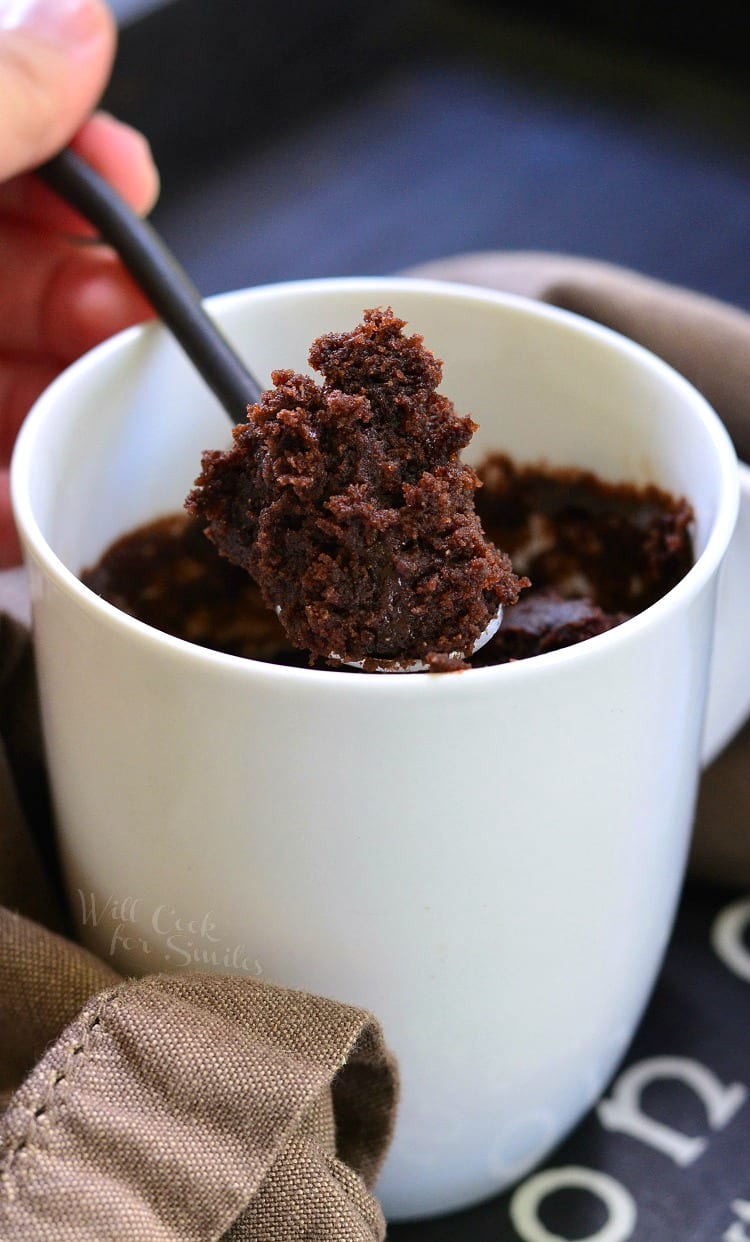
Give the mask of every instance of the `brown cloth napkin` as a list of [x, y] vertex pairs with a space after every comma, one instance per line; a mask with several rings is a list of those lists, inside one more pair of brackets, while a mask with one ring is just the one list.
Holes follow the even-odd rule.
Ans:
[[60, 927], [64, 916], [25, 821], [20, 794], [33, 819], [44, 817], [43, 780], [28, 637], [20, 624], [2, 616], [0, 628], [0, 1111], [0, 1237], [8, 1242], [106, 1242], [110, 1239], [283, 1242], [371, 1242], [386, 1235], [382, 1213], [370, 1190], [388, 1146], [396, 1105], [396, 1072], [376, 1021], [363, 1010], [254, 979], [189, 972], [124, 981], [104, 962], [26, 915]]
[[601, 261], [540, 252], [492, 252], [463, 255], [439, 260], [411, 269], [407, 274], [450, 280], [521, 294], [578, 313], [624, 334], [663, 358], [701, 390], [723, 420], [742, 459], [750, 462], [750, 314], [722, 302]]
[[[109, 1239], [256, 1239], [260, 1242], [345, 1242], [384, 1238], [384, 1221], [370, 1190], [387, 1147], [395, 1111], [396, 1075], [374, 1018], [352, 1007], [251, 980], [188, 972], [124, 982], [106, 965], [59, 933], [66, 925], [55, 882], [29, 644], [23, 626], [0, 616], [0, 908], [0, 1041], [0, 1237], [11, 1242], [105, 1242]], [[696, 384], [724, 418], [741, 456], [750, 459], [750, 316], [719, 303], [598, 262], [544, 254], [479, 254], [447, 259], [413, 272], [518, 292], [579, 312], [619, 330], [661, 354]], [[750, 884], [750, 725], [746, 727], [704, 776], [692, 863], [701, 875], [735, 885]], [[18, 580], [0, 577], [0, 607], [17, 606]]]

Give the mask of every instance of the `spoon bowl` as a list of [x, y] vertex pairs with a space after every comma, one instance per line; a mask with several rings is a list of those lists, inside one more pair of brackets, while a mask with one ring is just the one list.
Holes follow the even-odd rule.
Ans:
[[[380, 660], [376, 657], [370, 657], [360, 660], [343, 660], [340, 655], [332, 654], [329, 658], [338, 660], [352, 667], [376, 673], [421, 673], [430, 671], [429, 665], [419, 659], [414, 661], [387, 659]], [[500, 627], [503, 617], [503, 606], [499, 605], [497, 612], [476, 640], [469, 655], [475, 654], [493, 637]], [[467, 652], [449, 652], [446, 659], [463, 660], [467, 658]]]

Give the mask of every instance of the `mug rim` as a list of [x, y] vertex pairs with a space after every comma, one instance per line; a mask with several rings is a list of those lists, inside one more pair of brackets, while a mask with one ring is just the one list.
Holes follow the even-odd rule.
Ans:
[[37, 445], [48, 417], [60, 418], [58, 406], [65, 397], [66, 389], [89, 371], [107, 363], [110, 355], [133, 349], [145, 336], [168, 334], [168, 330], [159, 320], [128, 328], [96, 346], [65, 369], [37, 399], [25, 419], [15, 445], [10, 467], [11, 501], [26, 557], [31, 557], [40, 568], [79, 609], [99, 618], [106, 628], [118, 629], [138, 646], [160, 649], [167, 660], [216, 668], [217, 674], [277, 680], [300, 690], [339, 686], [338, 694], [357, 692], [357, 687], [377, 686], [376, 694], [410, 694], [414, 684], [455, 693], [497, 679], [545, 675], [572, 662], [601, 657], [618, 644], [636, 639], [638, 634], [696, 594], [720, 565], [731, 538], [739, 507], [740, 479], [750, 487], [750, 471], [739, 462], [727, 430], [706, 398], [670, 364], [624, 335], [575, 313], [520, 295], [459, 282], [407, 277], [348, 276], [278, 282], [225, 292], [205, 299], [207, 310], [220, 310], [281, 294], [314, 296], [329, 290], [406, 291], [508, 307], [540, 320], [566, 324], [589, 338], [597, 338], [681, 390], [687, 406], [702, 423], [712, 444], [721, 479], [717, 509], [705, 547], [683, 578], [655, 603], [613, 629], [578, 644], [511, 663], [467, 669], [469, 676], [413, 675], [375, 675], [341, 678], [336, 670], [292, 667], [212, 650], [162, 632], [113, 606], [83, 584], [53, 551], [42, 532], [34, 514], [28, 487]]

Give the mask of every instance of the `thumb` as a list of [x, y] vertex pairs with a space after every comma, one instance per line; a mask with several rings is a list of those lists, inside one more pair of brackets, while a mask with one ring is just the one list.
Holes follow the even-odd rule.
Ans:
[[34, 167], [61, 149], [73, 136], [96, 105], [109, 76], [115, 49], [115, 29], [113, 20], [102, 0], [0, 0], [0, 182]]

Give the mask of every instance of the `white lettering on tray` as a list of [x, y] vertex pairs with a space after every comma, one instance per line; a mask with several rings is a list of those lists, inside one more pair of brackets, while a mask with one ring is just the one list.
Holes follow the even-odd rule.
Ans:
[[731, 903], [718, 913], [711, 930], [711, 943], [714, 950], [727, 967], [743, 981], [750, 982], [750, 953], [743, 939], [744, 930], [750, 925], [750, 898], [745, 898]]
[[539, 1207], [547, 1196], [557, 1191], [568, 1189], [579, 1189], [598, 1197], [607, 1210], [607, 1222], [595, 1232], [584, 1237], [576, 1234], [577, 1242], [627, 1242], [632, 1236], [637, 1220], [636, 1205], [629, 1191], [611, 1176], [582, 1166], [570, 1166], [557, 1169], [544, 1170], [525, 1181], [514, 1193], [510, 1205], [510, 1216], [517, 1233], [524, 1242], [571, 1242], [563, 1236], [548, 1230], [539, 1217]]
[[679, 1166], [687, 1166], [700, 1157], [708, 1145], [706, 1137], [685, 1135], [671, 1127], [648, 1116], [641, 1107], [641, 1094], [646, 1086], [659, 1080], [677, 1079], [693, 1089], [705, 1105], [709, 1126], [714, 1130], [723, 1129], [747, 1099], [747, 1087], [737, 1082], [725, 1086], [708, 1068], [689, 1058], [663, 1056], [645, 1060], [631, 1066], [620, 1075], [613, 1086], [610, 1098], [602, 1100], [597, 1109], [597, 1116], [606, 1129], [624, 1132], [669, 1156]]
[[750, 1234], [746, 1233], [742, 1222], [750, 1225], [750, 1201], [737, 1200], [732, 1203], [731, 1210], [739, 1219], [731, 1224], [722, 1236], [721, 1242], [750, 1242]]

